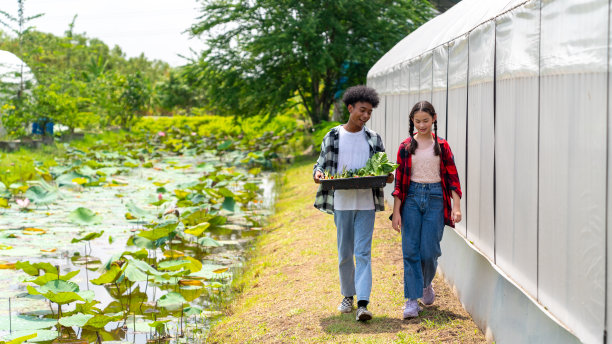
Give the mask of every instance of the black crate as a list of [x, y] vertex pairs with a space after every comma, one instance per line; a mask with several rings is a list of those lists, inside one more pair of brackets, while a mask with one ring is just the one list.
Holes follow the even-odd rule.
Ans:
[[321, 179], [322, 188], [323, 190], [342, 189], [359, 189], [380, 188], [385, 187], [388, 176], [384, 175], [382, 176], [375, 176], [357, 177], [347, 178], [325, 179]]

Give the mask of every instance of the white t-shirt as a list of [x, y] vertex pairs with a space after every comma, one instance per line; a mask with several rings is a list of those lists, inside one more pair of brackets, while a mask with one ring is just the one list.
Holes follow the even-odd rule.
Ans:
[[[344, 127], [340, 127], [339, 134], [339, 151], [338, 158], [337, 173], [341, 173], [344, 167], [348, 170], [358, 169], [364, 167], [369, 158], [370, 147], [367, 141], [364, 129], [356, 133], [352, 133], [345, 130]], [[334, 190], [334, 210], [371, 210], [375, 209], [372, 189], [352, 189], [348, 190]]]

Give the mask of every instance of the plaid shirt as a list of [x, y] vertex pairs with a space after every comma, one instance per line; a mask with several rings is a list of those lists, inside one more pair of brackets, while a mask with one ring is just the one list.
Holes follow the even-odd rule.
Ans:
[[[438, 142], [440, 146], [441, 150], [440, 169], [441, 183], [443, 191], [444, 213], [445, 224], [454, 228], [454, 224], [451, 218], [451, 207], [452, 191], [455, 191], [460, 198], [462, 195], [458, 173], [454, 161], [453, 155], [449, 145], [444, 139], [438, 137]], [[397, 156], [397, 164], [399, 164], [395, 174], [395, 188], [392, 195], [397, 197], [401, 200], [402, 208], [409, 189], [411, 173], [412, 157], [408, 152], [410, 144], [411, 138], [409, 137], [400, 144]]]
[[[322, 142], [320, 155], [313, 169], [313, 178], [316, 171], [327, 171], [331, 174], [337, 174], [337, 168], [339, 149], [339, 125], [333, 128], [327, 133]], [[322, 190], [322, 186], [320, 185], [317, 192], [314, 207], [326, 213], [333, 214], [334, 210], [334, 190]], [[384, 145], [380, 135], [366, 127], [365, 132], [366, 138], [370, 148], [369, 156], [371, 157], [376, 153], [385, 151]], [[372, 188], [373, 192], [375, 211], [384, 211], [384, 194], [382, 188]]]

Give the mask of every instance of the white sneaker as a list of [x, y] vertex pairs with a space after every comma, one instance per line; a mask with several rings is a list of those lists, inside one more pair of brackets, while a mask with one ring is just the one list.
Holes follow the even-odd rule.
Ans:
[[367, 321], [372, 319], [372, 312], [368, 310], [367, 309], [366, 307], [362, 306], [360, 307], [358, 307], [356, 314], [356, 320], [359, 321]]
[[337, 309], [342, 313], [351, 313], [353, 310], [353, 298], [351, 297], [344, 297], [344, 298], [340, 304]]
[[433, 284], [430, 284], [429, 286], [423, 289], [423, 294], [422, 301], [424, 305], [430, 305], [434, 303], [435, 297], [435, 292], [433, 288]]
[[418, 317], [418, 314], [421, 309], [416, 299], [410, 299], [406, 301], [403, 311], [403, 319]]

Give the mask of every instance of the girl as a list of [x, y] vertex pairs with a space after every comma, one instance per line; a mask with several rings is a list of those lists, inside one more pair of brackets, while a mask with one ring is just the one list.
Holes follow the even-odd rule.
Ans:
[[[461, 192], [459, 179], [451, 150], [447, 142], [437, 136], [437, 115], [432, 105], [425, 100], [414, 105], [409, 115], [410, 125], [410, 137], [401, 143], [397, 155], [398, 168], [395, 175], [394, 206], [392, 217], [392, 228], [399, 232], [401, 227], [403, 257], [404, 265], [404, 294], [406, 301], [403, 313], [403, 318], [417, 317], [420, 310], [417, 299], [422, 297], [422, 304], [432, 305], [435, 298], [432, 282], [437, 268], [437, 259], [441, 255], [440, 244], [445, 224], [452, 227], [461, 220], [460, 198]], [[417, 133], [413, 134], [416, 127]]]

